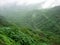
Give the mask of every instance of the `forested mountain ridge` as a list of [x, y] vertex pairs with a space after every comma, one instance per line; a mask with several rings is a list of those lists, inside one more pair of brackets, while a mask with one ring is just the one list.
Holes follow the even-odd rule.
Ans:
[[[30, 28], [34, 28], [37, 29], [35, 28], [39, 29], [47, 31], [47, 30], [58, 33], [58, 31], [60, 35], [60, 27], [59, 29], [60, 25], [60, 6], [55, 7], [50, 9], [40, 10], [34, 10], [27, 13], [23, 20], [23, 25], [24, 23], [26, 27], [26, 25], [32, 27]], [[27, 17], [27, 18], [26, 19], [26, 17]]]
[[20, 14], [18, 10], [18, 12], [11, 11], [13, 10], [9, 11], [8, 9], [9, 13], [5, 12], [5, 16], [3, 13], [2, 15], [3, 11], [2, 11], [0, 18], [1, 16], [0, 20], [1, 24], [0, 22], [0, 45], [60, 45], [60, 27], [59, 29], [60, 25], [60, 15], [59, 10], [60, 12], [59, 8], [60, 9], [59, 7], [53, 7], [55, 8], [40, 10], [35, 9], [37, 10], [26, 11], [25, 9], [26, 12], [22, 11], [22, 15], [21, 12]]

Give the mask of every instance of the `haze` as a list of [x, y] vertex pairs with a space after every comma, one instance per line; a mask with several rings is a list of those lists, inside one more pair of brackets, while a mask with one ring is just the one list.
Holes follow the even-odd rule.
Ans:
[[[0, 0], [0, 6], [3, 6], [7, 4], [12, 4], [16, 3], [16, 5], [27, 5], [25, 6], [35, 4], [41, 3], [40, 4], [42, 3], [42, 7], [42, 8], [46, 8], [53, 7], [59, 5], [60, 5], [60, 0]], [[43, 3], [41, 2], [45, 2]]]

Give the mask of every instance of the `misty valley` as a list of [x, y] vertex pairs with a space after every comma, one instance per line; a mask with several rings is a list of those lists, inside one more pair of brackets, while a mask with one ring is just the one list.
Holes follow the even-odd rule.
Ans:
[[21, 6], [11, 5], [10, 4], [10, 8], [9, 6], [7, 7], [8, 6], [0, 7], [0, 45], [60, 45], [60, 6], [52, 7], [54, 8], [41, 9], [37, 9], [37, 7], [35, 6], [31, 7], [33, 6], [28, 7], [30, 6], [27, 7], [23, 6], [19, 7]]

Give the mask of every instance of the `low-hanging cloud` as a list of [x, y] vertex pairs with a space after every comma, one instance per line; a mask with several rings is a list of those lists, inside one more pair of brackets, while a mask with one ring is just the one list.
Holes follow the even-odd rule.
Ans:
[[42, 6], [43, 8], [47, 8], [51, 6], [53, 7], [54, 6], [60, 5], [60, 0], [0, 0], [0, 6], [3, 6], [7, 4], [12, 4], [16, 3], [16, 5], [22, 5], [22, 4], [26, 5], [37, 4], [45, 1], [44, 5], [43, 3]]

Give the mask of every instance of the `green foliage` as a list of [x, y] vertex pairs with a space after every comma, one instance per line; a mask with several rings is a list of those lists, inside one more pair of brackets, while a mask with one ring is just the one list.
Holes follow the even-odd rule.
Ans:
[[[59, 29], [60, 25], [60, 22], [59, 24], [60, 20], [59, 17], [60, 13], [58, 11], [60, 10], [56, 9], [56, 7], [54, 10], [50, 9], [51, 10], [47, 9], [49, 10], [42, 10], [44, 11], [37, 10], [29, 11], [29, 12], [25, 14], [25, 13], [21, 15], [25, 15], [26, 16], [21, 16], [24, 18], [20, 18], [20, 17], [14, 21], [12, 19], [11, 21], [13, 22], [6, 21], [5, 18], [0, 18], [0, 45], [60, 45], [60, 27]], [[54, 11], [53, 13], [51, 12]], [[57, 10], [57, 12], [55, 11]]]
[[16, 45], [14, 41], [8, 37], [2, 34], [0, 34], [0, 45]]
[[59, 39], [60, 40], [59, 36], [57, 36], [54, 34], [49, 32], [41, 31], [42, 30], [38, 31], [40, 30], [34, 30], [33, 32], [33, 30], [26, 27], [24, 28], [19, 28], [15, 26], [10, 26], [8, 27], [1, 27], [0, 30], [0, 44], [3, 45], [50, 45], [54, 43], [59, 44], [60, 44], [60, 43]]

